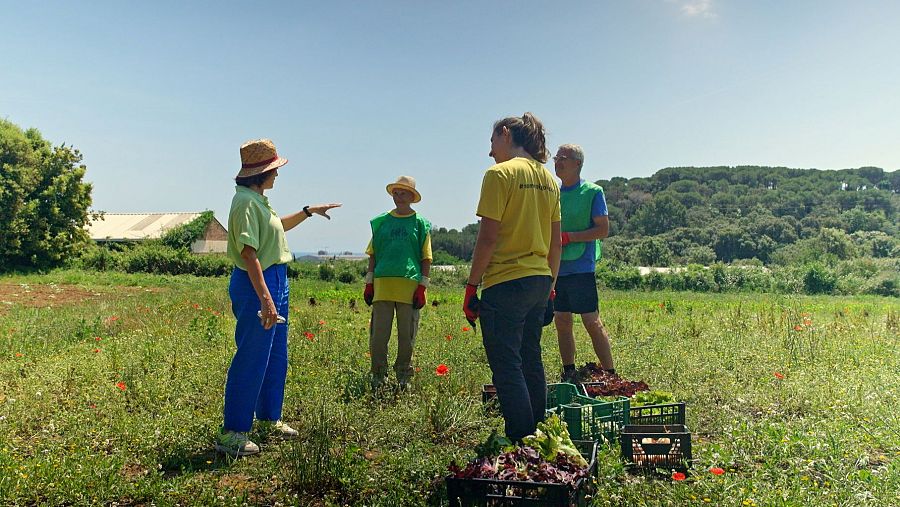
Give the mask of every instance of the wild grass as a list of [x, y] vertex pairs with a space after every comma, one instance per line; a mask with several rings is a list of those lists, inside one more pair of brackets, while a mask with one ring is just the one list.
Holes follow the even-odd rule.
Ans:
[[[223, 384], [233, 349], [233, 321], [227, 297], [227, 279], [58, 271], [46, 275], [0, 277], [0, 452], [0, 504], [210, 504], [418, 505], [442, 502], [442, 478], [451, 459], [462, 463], [502, 419], [480, 407], [480, 387], [491, 380], [479, 334], [468, 328], [460, 312], [461, 290], [436, 287], [428, 295], [440, 303], [423, 309], [414, 362], [418, 370], [408, 391], [372, 393], [367, 387], [369, 310], [361, 301], [361, 286], [300, 279], [291, 283], [290, 358], [284, 419], [302, 431], [301, 440], [278, 442], [254, 432], [264, 451], [257, 457], [233, 460], [213, 452], [212, 442], [221, 419]], [[615, 450], [603, 451], [594, 505], [900, 505], [900, 304], [897, 299], [873, 297], [792, 297], [758, 294], [633, 293], [601, 291], [601, 315], [613, 338], [617, 369], [627, 377], [673, 393], [688, 404], [688, 427], [693, 431], [695, 464], [687, 481], [675, 482], [626, 475]], [[543, 348], [549, 381], [556, 379], [560, 365], [554, 332], [547, 328]], [[578, 329], [578, 363], [595, 360], [583, 329]], [[57, 297], [22, 303], [36, 293]], [[64, 295], [77, 288], [83, 296], [68, 301]], [[448, 376], [434, 373], [440, 363], [450, 367]], [[707, 472], [713, 466], [726, 469], [720, 477]]]

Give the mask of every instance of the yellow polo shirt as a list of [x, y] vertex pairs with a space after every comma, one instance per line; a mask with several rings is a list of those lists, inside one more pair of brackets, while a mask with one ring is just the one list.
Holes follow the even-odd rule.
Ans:
[[246, 187], [238, 185], [231, 204], [228, 223], [227, 255], [239, 269], [248, 270], [240, 254], [245, 245], [253, 247], [256, 251], [257, 257], [263, 270], [275, 264], [282, 264], [292, 261], [293, 257], [288, 247], [281, 219], [270, 206], [267, 198]]
[[479, 202], [476, 214], [480, 217], [500, 221], [500, 227], [496, 247], [482, 279], [483, 288], [523, 277], [538, 275], [551, 275], [547, 257], [549, 252], [551, 235], [551, 223], [560, 221], [560, 191], [555, 179], [542, 164], [534, 160], [518, 157], [490, 167], [484, 175]]

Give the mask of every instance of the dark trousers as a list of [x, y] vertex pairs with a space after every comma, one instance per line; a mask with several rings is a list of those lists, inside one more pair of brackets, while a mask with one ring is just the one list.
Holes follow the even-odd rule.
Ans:
[[541, 355], [540, 343], [544, 313], [552, 280], [550, 276], [530, 276], [494, 285], [482, 291], [480, 317], [484, 345], [505, 424], [506, 436], [513, 441], [518, 441], [523, 437], [534, 433], [537, 423], [544, 419], [546, 400], [546, 381]]

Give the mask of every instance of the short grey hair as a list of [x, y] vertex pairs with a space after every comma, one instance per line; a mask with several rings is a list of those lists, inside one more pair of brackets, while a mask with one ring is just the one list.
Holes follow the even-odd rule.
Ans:
[[580, 145], [576, 144], [564, 144], [559, 146], [558, 150], [565, 150], [572, 153], [573, 157], [580, 162], [580, 167], [583, 166], [584, 158], [584, 150]]

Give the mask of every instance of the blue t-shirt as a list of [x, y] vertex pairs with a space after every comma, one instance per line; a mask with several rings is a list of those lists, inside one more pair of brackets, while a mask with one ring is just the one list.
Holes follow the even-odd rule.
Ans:
[[[569, 261], [561, 261], [558, 276], [562, 276], [581, 273], [593, 273], [595, 270], [595, 256], [596, 242], [592, 241], [585, 243], [585, 251], [582, 256], [577, 259]], [[597, 217], [608, 216], [608, 211], [604, 193], [598, 192], [593, 199], [591, 212], [592, 220]], [[574, 190], [582, 184], [582, 179], [579, 183], [568, 187], [562, 186], [560, 188], [561, 193]]]

